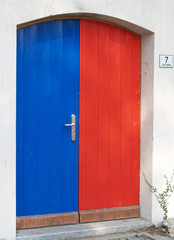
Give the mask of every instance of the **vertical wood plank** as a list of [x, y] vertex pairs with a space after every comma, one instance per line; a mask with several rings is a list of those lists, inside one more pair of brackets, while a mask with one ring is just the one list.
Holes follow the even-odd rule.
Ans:
[[122, 201], [123, 206], [127, 206], [127, 205], [129, 201], [130, 187], [128, 187], [128, 182], [130, 185], [132, 184], [131, 179], [131, 153], [132, 155], [131, 148], [131, 130], [132, 112], [131, 105], [132, 83], [132, 34], [128, 32], [124, 31], [122, 33], [122, 51], [121, 60], [122, 64], [121, 91], [121, 189]]
[[109, 51], [110, 59], [109, 61], [110, 65], [110, 130], [109, 128], [110, 134], [110, 157], [109, 180], [109, 207], [120, 206], [121, 204], [120, 198], [121, 184], [120, 180], [121, 176], [121, 156], [120, 149], [121, 145], [120, 141], [121, 137], [121, 101], [120, 97], [121, 95], [120, 91], [121, 79], [121, 63], [120, 65], [121, 52], [122, 30], [118, 28], [117, 30], [112, 26], [110, 26], [110, 33], [109, 31], [110, 41]]
[[[85, 184], [80, 188], [82, 192], [78, 195], [81, 197], [85, 193], [85, 202], [79, 201], [79, 210], [83, 209], [85, 203], [88, 202], [90, 208], [96, 208], [98, 190], [97, 187], [97, 174], [98, 176], [97, 167], [97, 150], [96, 152], [98, 142], [97, 141], [98, 122], [97, 121], [97, 88], [98, 74], [96, 70], [98, 67], [98, 52], [95, 50], [98, 49], [98, 32], [95, 23], [88, 24], [84, 21], [80, 20], [81, 21], [80, 26], [80, 44], [84, 41], [85, 45], [85, 49], [80, 49], [80, 68], [81, 70], [84, 65], [84, 69], [82, 71], [80, 70], [80, 78], [87, 79], [89, 80], [85, 82], [80, 81], [80, 125], [85, 120], [85, 125], [83, 125], [83, 132], [79, 133], [80, 137], [79, 144], [79, 156], [81, 159], [81, 167], [80, 167], [85, 175]], [[91, 35], [95, 37], [91, 40]], [[79, 178], [83, 178], [81, 174]], [[87, 31], [84, 35], [81, 34]], [[88, 49], [88, 51], [85, 50]]]
[[98, 191], [97, 208], [105, 208], [106, 202], [108, 205], [109, 197], [108, 199], [109, 194], [108, 189], [109, 191], [109, 186], [108, 181], [109, 177], [110, 157], [109, 146], [110, 142], [109, 135], [110, 111], [110, 95], [109, 97], [110, 89], [110, 79], [109, 64], [110, 66], [109, 59], [109, 26], [105, 24], [100, 24], [96, 22], [95, 24], [98, 29], [98, 39], [99, 45], [98, 50], [99, 66], [97, 70], [98, 72], [98, 83], [97, 87], [98, 95], [98, 104], [97, 108], [98, 114], [98, 118], [97, 122], [98, 128], [98, 144], [97, 148], [98, 154], [98, 180], [97, 178], [98, 186]]
[[73, 191], [74, 195], [73, 202], [73, 211], [78, 211], [79, 203], [79, 73], [79, 63], [80, 65], [79, 58], [80, 53], [79, 55], [80, 48], [79, 50], [80, 32], [80, 22], [79, 20], [75, 20], [74, 23], [74, 46], [73, 50], [74, 52], [73, 54], [74, 70], [74, 111], [76, 115], [76, 140], [74, 146], [74, 160], [73, 169], [74, 167], [73, 177], [74, 181], [73, 186]]
[[49, 79], [50, 81], [49, 66], [49, 59], [50, 55], [49, 48], [49, 22], [39, 24], [37, 35], [38, 34], [37, 41], [38, 39], [37, 52], [37, 204], [38, 204], [37, 208], [41, 215], [42, 212], [49, 213], [49, 204], [50, 204], [49, 200], [50, 172], [49, 174], [50, 168], [50, 161], [49, 148], [50, 134], [49, 130], [50, 118], [50, 94], [49, 89], [50, 91], [50, 86]]
[[[61, 202], [62, 206], [62, 212], [71, 212], [74, 206], [74, 211], [78, 211], [78, 201], [77, 196], [75, 197], [78, 193], [78, 184], [77, 180], [78, 168], [78, 115], [78, 92], [79, 68], [79, 40], [79, 20], [63, 20], [62, 31], [63, 42], [62, 49], [63, 64], [62, 65], [62, 108], [63, 130], [63, 134], [62, 139], [63, 143], [62, 148], [62, 156], [63, 154], [62, 163], [62, 190], [62, 198]], [[71, 115], [73, 112], [76, 116], [76, 142], [71, 141], [71, 128], [63, 125], [71, 122]], [[77, 200], [74, 203], [74, 197]]]
[[[17, 35], [17, 67], [18, 65], [17, 72], [17, 80], [18, 78], [17, 85], [17, 103], [16, 130], [16, 147], [17, 145], [16, 152], [16, 157], [18, 161], [16, 161], [16, 172], [18, 173], [16, 176], [16, 198], [18, 199], [16, 208], [17, 214], [22, 215], [23, 215], [24, 202], [24, 198], [23, 194], [24, 190], [24, 185], [23, 181], [24, 173], [23, 150], [23, 82], [24, 74], [23, 70], [24, 66], [24, 29], [19, 29]], [[20, 183], [20, 188], [19, 186]]]
[[61, 212], [61, 191], [57, 189], [62, 189], [62, 172], [60, 171], [62, 168], [62, 126], [63, 122], [62, 117], [62, 96], [61, 98], [62, 92], [62, 40], [63, 42], [62, 33], [62, 21], [52, 21], [49, 26], [52, 33], [50, 36], [50, 63], [49, 61], [50, 74], [52, 73], [51, 79], [50, 92], [50, 137], [51, 135], [50, 142], [50, 212]]
[[139, 163], [140, 153], [139, 149], [140, 143], [140, 63], [139, 59], [141, 58], [141, 52], [140, 54], [141, 45], [140, 38], [136, 36], [134, 36], [133, 43], [133, 54], [132, 58], [133, 66], [133, 73], [132, 94], [132, 198], [132, 202], [139, 204], [139, 181], [136, 180], [139, 179], [139, 167], [140, 161]]
[[86, 32], [87, 34], [86, 27], [86, 22], [84, 22], [80, 21], [80, 44], [82, 43], [83, 41], [83, 48], [80, 46], [79, 71], [80, 76], [79, 79], [79, 159], [81, 159], [81, 161], [79, 161], [79, 210], [87, 208], [86, 207], [86, 138], [81, 139], [81, 133], [86, 134], [85, 130], [86, 126], [86, 122], [82, 120], [86, 118], [86, 113], [85, 108], [87, 99], [86, 98], [86, 81], [81, 81], [80, 79], [86, 78], [85, 77], [85, 73], [86, 73], [85, 69], [86, 65], [85, 50], [87, 46], [87, 39]]
[[[33, 213], [37, 206], [36, 194], [35, 196], [32, 192], [36, 192], [36, 184], [35, 184], [37, 176], [37, 166], [35, 161], [32, 161], [33, 158], [36, 158], [36, 138], [37, 130], [36, 117], [37, 111], [36, 94], [36, 85], [37, 77], [36, 73], [37, 63], [37, 58], [35, 57], [37, 50], [37, 26], [31, 26], [24, 30], [25, 37], [24, 38], [24, 46], [25, 56], [23, 60], [24, 64], [23, 69], [23, 127], [22, 125], [23, 131], [23, 149], [24, 153], [23, 158], [24, 165], [23, 174], [24, 174], [23, 178], [24, 190], [23, 188], [24, 202], [23, 211], [27, 213], [31, 212]], [[32, 82], [29, 80], [32, 79]]]

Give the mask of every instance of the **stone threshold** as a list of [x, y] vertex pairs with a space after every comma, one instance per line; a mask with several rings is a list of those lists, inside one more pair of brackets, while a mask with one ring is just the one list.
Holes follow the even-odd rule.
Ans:
[[74, 225], [59, 226], [40, 228], [31, 229], [19, 230], [17, 232], [17, 240], [55, 240], [72, 239], [76, 239], [86, 237], [93, 237], [101, 235], [110, 234], [121, 232], [125, 232], [130, 230], [134, 230], [138, 229], [152, 226], [153, 225], [149, 222], [143, 219], [139, 218], [130, 218], [132, 219], [108, 221], [89, 223], [76, 224]]

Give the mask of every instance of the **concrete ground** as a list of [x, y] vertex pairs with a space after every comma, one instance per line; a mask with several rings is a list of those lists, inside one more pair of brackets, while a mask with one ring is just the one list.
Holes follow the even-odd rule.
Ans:
[[164, 236], [168, 234], [164, 232], [159, 228], [156, 228], [150, 224], [150, 222], [140, 218], [131, 219], [110, 221], [91, 223], [80, 224], [72, 225], [60, 226], [43, 228], [23, 230], [17, 231], [17, 240], [63, 240], [67, 239], [76, 240], [167, 240], [174, 239], [167, 236]]
[[[168, 235], [164, 233], [154, 232], [153, 231], [151, 227], [148, 228], [138, 229], [138, 231], [135, 230], [122, 233], [110, 234], [103, 235], [99, 236], [84, 238], [78, 238], [78, 240], [173, 240], [174, 238], [169, 237]], [[76, 239], [72, 239], [70, 240], [74, 240]]]

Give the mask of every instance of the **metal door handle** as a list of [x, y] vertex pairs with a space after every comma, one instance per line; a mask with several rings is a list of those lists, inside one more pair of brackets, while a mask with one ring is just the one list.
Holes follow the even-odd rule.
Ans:
[[64, 124], [64, 126], [70, 126], [71, 128], [71, 140], [74, 141], [75, 141], [75, 137], [76, 123], [76, 118], [74, 114], [72, 114], [71, 117], [71, 123], [69, 124]]
[[73, 123], [71, 124], [64, 124], [64, 126], [75, 126], [75, 124]]

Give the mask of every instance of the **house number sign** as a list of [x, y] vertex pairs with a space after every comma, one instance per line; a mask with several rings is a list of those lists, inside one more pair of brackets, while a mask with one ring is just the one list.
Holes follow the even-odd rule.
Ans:
[[173, 60], [174, 56], [172, 55], [160, 55], [159, 58], [159, 66], [162, 68], [173, 68], [174, 60], [174, 58]]

